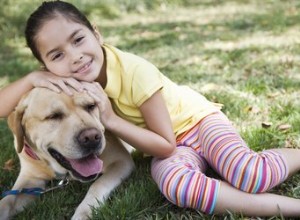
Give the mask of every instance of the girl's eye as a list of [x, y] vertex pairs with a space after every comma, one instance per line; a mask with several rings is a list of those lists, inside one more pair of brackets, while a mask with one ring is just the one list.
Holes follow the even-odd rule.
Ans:
[[56, 54], [52, 57], [52, 61], [54, 61], [58, 59], [62, 56], [62, 53], [58, 53]]
[[77, 44], [81, 42], [83, 42], [81, 41], [85, 38], [83, 37], [79, 37], [75, 39], [75, 44]]

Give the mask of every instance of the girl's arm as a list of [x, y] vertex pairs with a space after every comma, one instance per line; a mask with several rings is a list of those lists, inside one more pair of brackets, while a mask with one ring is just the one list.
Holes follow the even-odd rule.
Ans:
[[33, 87], [28, 81], [27, 76], [16, 81], [5, 87], [0, 90], [0, 118], [7, 117], [13, 110], [24, 93], [28, 91]]
[[6, 117], [12, 112], [19, 101], [23, 95], [34, 87], [43, 87], [48, 88], [56, 92], [62, 91], [70, 95], [72, 94], [70, 90], [67, 85], [69, 85], [77, 90], [82, 90], [81, 84], [76, 80], [72, 78], [64, 78], [58, 77], [53, 74], [49, 72], [41, 71], [37, 71], [29, 74], [5, 87], [0, 90], [0, 118]]
[[147, 129], [139, 127], [117, 116], [113, 111], [109, 100], [100, 85], [98, 85], [99, 92], [94, 92], [88, 89], [89, 94], [97, 101], [100, 109], [101, 119], [105, 127], [123, 140], [144, 153], [157, 157], [163, 158], [169, 156], [174, 150], [176, 145], [176, 141], [168, 111], [160, 91], [157, 92], [140, 106], [140, 110], [145, 120], [147, 127]]

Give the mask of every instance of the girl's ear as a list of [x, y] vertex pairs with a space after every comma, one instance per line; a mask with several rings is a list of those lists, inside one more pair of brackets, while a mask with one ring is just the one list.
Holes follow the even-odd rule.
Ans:
[[101, 46], [104, 42], [103, 37], [102, 36], [98, 30], [98, 29], [95, 25], [93, 26], [94, 30], [94, 34], [98, 40]]

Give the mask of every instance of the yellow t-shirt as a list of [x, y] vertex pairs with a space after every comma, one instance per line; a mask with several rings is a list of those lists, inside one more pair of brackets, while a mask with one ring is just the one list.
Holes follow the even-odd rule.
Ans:
[[191, 128], [204, 117], [214, 112], [220, 111], [220, 105], [210, 102], [202, 95], [186, 86], [179, 86], [162, 74], [154, 65], [142, 58], [130, 53], [124, 52], [110, 45], [104, 44], [103, 48], [105, 51], [107, 63], [107, 83], [105, 90], [112, 103], [112, 105], [116, 113], [121, 117], [141, 127], [146, 127], [145, 122], [138, 108], [150, 97], [157, 91], [161, 90], [164, 99], [171, 118], [173, 129], [176, 136]]

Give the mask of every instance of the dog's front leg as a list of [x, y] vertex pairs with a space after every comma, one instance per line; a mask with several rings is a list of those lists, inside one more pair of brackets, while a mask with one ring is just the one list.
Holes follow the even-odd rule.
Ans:
[[134, 163], [129, 155], [130, 158], [123, 158], [123, 160], [117, 161], [107, 167], [107, 171], [91, 185], [84, 199], [77, 208], [74, 215], [73, 214], [72, 220], [77, 220], [88, 219], [92, 214], [92, 208], [101, 205], [107, 198], [112, 191], [125, 179], [129, 176], [134, 167]]
[[[16, 214], [20, 212], [30, 203], [34, 201], [37, 196], [35, 195], [22, 194], [18, 194], [16, 195], [8, 195], [2, 199], [0, 201], [0, 220], [5, 220], [9, 219], [15, 215]], [[31, 188], [35, 187], [44, 188], [45, 186], [45, 181], [40, 179], [28, 178], [27, 176], [20, 174], [17, 179], [13, 187], [13, 190], [19, 190], [25, 188]]]

